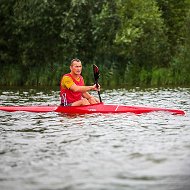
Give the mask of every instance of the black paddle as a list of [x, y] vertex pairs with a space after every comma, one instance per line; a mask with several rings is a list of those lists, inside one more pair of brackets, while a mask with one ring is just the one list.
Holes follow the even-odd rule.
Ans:
[[[99, 68], [94, 64], [93, 66], [94, 78], [97, 89], [99, 85], [98, 84], [98, 80], [100, 75], [99, 72]], [[100, 91], [98, 91], [98, 94], [100, 102], [102, 102], [100, 94]]]

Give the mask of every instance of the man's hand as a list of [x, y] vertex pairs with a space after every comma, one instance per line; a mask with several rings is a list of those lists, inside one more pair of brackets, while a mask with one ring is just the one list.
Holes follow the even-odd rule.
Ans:
[[98, 91], [100, 91], [100, 85], [98, 83], [98, 89], [96, 84], [95, 83], [93, 86], [93, 90]]

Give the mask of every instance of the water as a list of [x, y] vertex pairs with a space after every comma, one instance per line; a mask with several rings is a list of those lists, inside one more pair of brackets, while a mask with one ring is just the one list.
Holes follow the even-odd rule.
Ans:
[[[189, 109], [190, 101], [190, 88], [179, 88], [169, 89], [164, 89], [134, 89], [128, 90], [124, 89], [112, 90], [107, 90], [102, 93], [102, 98], [106, 103], [110, 103], [134, 105], [141, 105], [182, 109], [186, 111], [186, 116], [177, 115], [173, 115], [169, 113], [158, 112], [139, 115], [129, 114], [101, 114], [79, 115], [68, 115], [57, 113], [50, 113], [6, 112], [0, 111], [0, 190], [98, 190], [145, 190], [149, 189], [160, 190], [169, 190], [190, 189], [190, 113]], [[59, 104], [59, 92], [56, 90], [19, 89], [9, 90], [0, 90], [0, 105], [49, 105]]]

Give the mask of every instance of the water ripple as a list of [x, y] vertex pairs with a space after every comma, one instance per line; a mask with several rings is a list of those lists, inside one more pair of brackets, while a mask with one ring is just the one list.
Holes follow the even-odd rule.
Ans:
[[[107, 90], [102, 93], [102, 99], [107, 103], [111, 103], [131, 105], [141, 105], [182, 109], [186, 111], [186, 115], [182, 116], [177, 115], [173, 115], [169, 113], [157, 112], [139, 115], [131, 114], [103, 114], [71, 115], [52, 113], [0, 112], [0, 189], [55, 190], [86, 190], [90, 189], [99, 190], [107, 190], [124, 189], [142, 190], [149, 189], [160, 190], [170, 189], [174, 190], [181, 189], [189, 189], [190, 185], [189, 181], [190, 173], [190, 114], [189, 110], [190, 100], [190, 88], [160, 89], [141, 89], [129, 89]], [[51, 104], [59, 104], [58, 95], [59, 91], [40, 91], [35, 89], [0, 91], [0, 99], [1, 105], [42, 105], [49, 104], [51, 99]]]

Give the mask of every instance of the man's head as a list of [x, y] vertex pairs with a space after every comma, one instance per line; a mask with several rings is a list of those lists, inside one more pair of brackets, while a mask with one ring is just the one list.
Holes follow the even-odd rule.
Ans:
[[78, 62], [82, 62], [77, 58], [75, 58], [71, 60], [71, 65], [70, 63], [71, 67], [73, 63]]
[[72, 74], [75, 75], [80, 75], [82, 71], [82, 64], [80, 60], [76, 58], [71, 61], [70, 69]]

